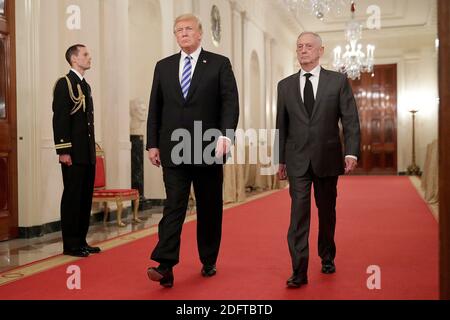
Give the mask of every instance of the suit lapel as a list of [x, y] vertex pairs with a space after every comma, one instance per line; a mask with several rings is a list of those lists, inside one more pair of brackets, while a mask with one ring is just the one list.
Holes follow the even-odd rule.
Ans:
[[171, 68], [170, 73], [170, 75], [173, 80], [174, 88], [176, 95], [180, 100], [184, 102], [184, 98], [182, 92], [181, 86], [179, 78], [180, 63], [181, 53], [177, 53], [179, 54], [174, 55], [172, 64], [171, 62], [170, 64]]
[[304, 120], [309, 121], [309, 117], [307, 113], [301, 96], [300, 79], [300, 71], [292, 77], [291, 88], [291, 90], [295, 93], [294, 96], [296, 102], [298, 106], [297, 110], [298, 109], [301, 115], [304, 119]]
[[203, 49], [202, 50], [200, 54], [196, 65], [191, 83], [186, 101], [187, 101], [192, 97], [196, 90], [202, 78], [203, 74], [207, 67], [208, 63], [207, 55]]
[[326, 91], [328, 83], [329, 83], [328, 78], [328, 73], [326, 69], [321, 68], [319, 82], [316, 97], [312, 115], [311, 116], [311, 120], [317, 112], [317, 110], [319, 107], [321, 101]]

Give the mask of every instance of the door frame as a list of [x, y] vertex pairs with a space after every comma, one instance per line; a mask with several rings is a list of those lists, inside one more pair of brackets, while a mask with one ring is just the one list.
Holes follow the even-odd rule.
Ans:
[[440, 262], [439, 266], [440, 282], [440, 299], [450, 300], [450, 125], [450, 94], [449, 90], [450, 82], [450, 15], [450, 8], [448, 4], [448, 0], [438, 0], [438, 24], [439, 46], [439, 96], [440, 100], [439, 111], [439, 208], [439, 221], [440, 237], [439, 241], [440, 251]]
[[6, 20], [0, 17], [0, 27], [7, 30], [6, 34], [9, 35], [9, 48], [6, 49], [8, 55], [6, 68], [9, 76], [7, 80], [6, 89], [6, 103], [8, 111], [6, 121], [8, 126], [10, 147], [8, 151], [8, 187], [9, 191], [8, 200], [8, 225], [4, 234], [0, 234], [0, 241], [15, 238], [19, 236], [18, 219], [18, 175], [17, 142], [17, 112], [16, 108], [17, 104], [16, 95], [16, 55], [15, 32], [15, 0], [5, 0], [5, 12]]

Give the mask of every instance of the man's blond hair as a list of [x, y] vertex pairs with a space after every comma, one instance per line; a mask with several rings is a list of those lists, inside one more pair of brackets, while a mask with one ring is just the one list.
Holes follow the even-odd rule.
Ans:
[[191, 13], [187, 14], [184, 14], [179, 16], [175, 19], [173, 27], [174, 31], [174, 33], [176, 32], [175, 28], [177, 24], [178, 23], [182, 21], [192, 21], [196, 22], [197, 25], [200, 32], [201, 33], [203, 33], [203, 30], [201, 21], [199, 17], [193, 14], [189, 14]]

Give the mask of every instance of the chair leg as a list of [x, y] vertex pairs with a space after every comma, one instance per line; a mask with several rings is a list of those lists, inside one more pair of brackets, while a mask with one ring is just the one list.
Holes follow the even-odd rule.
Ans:
[[104, 218], [103, 220], [105, 225], [107, 222], [109, 211], [108, 203], [106, 202], [103, 203], [104, 207]]
[[140, 223], [141, 221], [142, 223], [142, 220], [138, 218], [139, 199], [140, 198], [135, 198], [137, 199], [133, 200], [134, 207], [133, 210], [134, 222]]
[[123, 205], [122, 200], [116, 200], [117, 206], [117, 223], [119, 227], [125, 227], [126, 225], [126, 224], [122, 222], [121, 218], [122, 218]]

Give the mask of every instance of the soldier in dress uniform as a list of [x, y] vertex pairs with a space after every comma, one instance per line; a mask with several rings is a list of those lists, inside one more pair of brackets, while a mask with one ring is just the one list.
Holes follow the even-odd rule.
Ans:
[[87, 257], [91, 253], [99, 253], [101, 248], [89, 246], [86, 241], [89, 226], [95, 175], [96, 150], [95, 146], [93, 101], [91, 94], [91, 89], [84, 78], [85, 72], [91, 68], [91, 57], [85, 45], [78, 44], [68, 48], [65, 58], [72, 68], [68, 74], [58, 80], [55, 86], [52, 106], [53, 110], [53, 128], [55, 145], [62, 171], [64, 189], [61, 201], [61, 224], [64, 254], [79, 257]]

